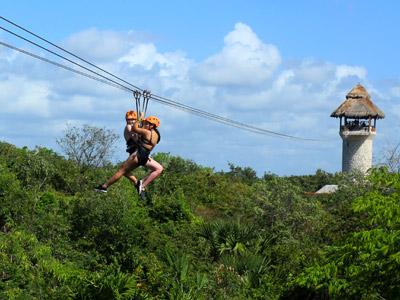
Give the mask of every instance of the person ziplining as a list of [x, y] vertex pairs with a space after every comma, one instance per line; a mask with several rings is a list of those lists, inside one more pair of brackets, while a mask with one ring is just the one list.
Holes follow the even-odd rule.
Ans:
[[[150, 116], [145, 118], [150, 92], [146, 91], [142, 93], [135, 91], [134, 95], [136, 102], [136, 111], [129, 110], [125, 115], [126, 121], [126, 125], [124, 131], [124, 136], [127, 146], [126, 150], [129, 154], [128, 159], [123, 163], [119, 169], [107, 182], [96, 187], [95, 190], [101, 192], [107, 192], [108, 187], [115, 183], [123, 176], [127, 177], [134, 185], [141, 198], [145, 200], [145, 191], [147, 186], [154, 180], [161, 175], [163, 169], [162, 165], [150, 157], [150, 153], [160, 141], [160, 134], [157, 128], [160, 126], [160, 120], [155, 116]], [[143, 166], [150, 170], [149, 174], [140, 181], [130, 173], [139, 166]]]

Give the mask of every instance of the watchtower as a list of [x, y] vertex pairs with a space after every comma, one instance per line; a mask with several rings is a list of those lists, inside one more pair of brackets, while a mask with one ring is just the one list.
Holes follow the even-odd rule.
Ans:
[[362, 85], [358, 84], [346, 95], [346, 99], [331, 115], [331, 117], [340, 118], [340, 135], [343, 141], [342, 152], [342, 172], [350, 172], [356, 170], [360, 172], [365, 173], [372, 167], [372, 160], [373, 140], [376, 134], [376, 120], [385, 118], [384, 113], [371, 101], [370, 96], [366, 90]]

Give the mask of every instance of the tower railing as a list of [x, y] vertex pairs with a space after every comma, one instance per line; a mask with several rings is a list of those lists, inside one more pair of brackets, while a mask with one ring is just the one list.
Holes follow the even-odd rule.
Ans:
[[348, 124], [340, 126], [340, 130], [343, 131], [356, 131], [371, 132], [375, 132], [376, 130], [376, 128], [372, 126], [364, 125], [358, 124], [360, 125], [352, 124]]

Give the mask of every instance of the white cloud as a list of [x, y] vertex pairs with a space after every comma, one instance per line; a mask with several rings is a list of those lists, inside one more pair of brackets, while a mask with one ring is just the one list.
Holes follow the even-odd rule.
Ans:
[[148, 44], [141, 44], [133, 46], [125, 55], [118, 59], [118, 63], [124, 64], [125, 63], [132, 67], [142, 67], [146, 71], [150, 71], [154, 70], [157, 74], [159, 76], [164, 79], [170, 77], [176, 79], [182, 80], [186, 79], [191, 62], [186, 58], [184, 53], [181, 52], [159, 53], [154, 44], [146, 43]]
[[[396, 118], [400, 118], [400, 105], [393, 105], [391, 111], [396, 117]], [[397, 123], [398, 125], [398, 122]]]
[[17, 52], [13, 52], [7, 51], [9, 50], [2, 46], [0, 48], [0, 61], [6, 63], [10, 63], [14, 61], [17, 55]]
[[274, 82], [274, 88], [279, 91], [281, 91], [288, 85], [289, 81], [295, 77], [295, 74], [293, 70], [284, 70], [278, 77]]
[[2, 107], [2, 112], [19, 115], [20, 116], [29, 116], [34, 115], [44, 117], [50, 117], [49, 105], [50, 105], [49, 97], [51, 93], [48, 82], [39, 81], [31, 81], [27, 78], [23, 77], [9, 76], [7, 80], [0, 81], [0, 90], [2, 91], [0, 95], [0, 107]]
[[69, 114], [73, 115], [79, 112], [81, 113], [85, 112], [90, 114], [91, 112], [95, 111], [96, 105], [95, 99], [91, 97], [79, 95], [74, 95], [60, 101], [55, 105], [53, 107], [53, 115], [62, 115]]
[[395, 97], [400, 97], [400, 86], [395, 86], [390, 89], [390, 94]]
[[154, 64], [161, 64], [159, 65], [167, 64], [167, 60], [160, 54], [158, 53], [156, 48], [154, 44], [141, 44], [132, 48], [129, 53], [125, 55], [118, 60], [119, 63], [128, 63], [129, 66], [137, 66], [135, 65], [141, 66], [147, 71], [153, 68]]
[[346, 81], [346, 89], [350, 89], [360, 81], [365, 80], [363, 76], [367, 73], [363, 68], [343, 65], [337, 66], [331, 63], [314, 61], [314, 60], [306, 59], [295, 64], [291, 64], [289, 69], [282, 67], [270, 80], [270, 84], [260, 84], [252, 89], [246, 89], [240, 93], [235, 89], [225, 89], [222, 97], [223, 101], [231, 103], [231, 105], [241, 109], [256, 110], [261, 110], [286, 111], [290, 108], [291, 111], [296, 111], [299, 113], [308, 113], [322, 109], [327, 110], [327, 114], [344, 99], [345, 94], [342, 90], [343, 81], [350, 80], [351, 84], [350, 87]]
[[254, 86], [262, 83], [270, 77], [281, 62], [280, 54], [276, 46], [268, 44], [264, 44], [257, 36], [248, 25], [241, 23], [237, 23], [233, 31], [228, 34], [224, 40], [225, 45], [221, 52], [210, 57], [196, 67], [194, 71], [194, 77], [209, 85], [224, 86]]
[[303, 83], [314, 84], [322, 84], [332, 79], [335, 75], [336, 68], [333, 64], [325, 62], [320, 62], [315, 60], [309, 59], [304, 59], [294, 70], [296, 74], [297, 79]]
[[339, 65], [336, 69], [336, 77], [338, 80], [342, 79], [346, 77], [354, 76], [359, 78], [363, 80], [366, 79], [367, 74], [367, 70], [363, 67], [357, 66]]
[[86, 30], [76, 33], [67, 38], [64, 44], [66, 48], [71, 50], [71, 52], [84, 57], [93, 59], [97, 61], [106, 61], [112, 59], [114, 59], [122, 54], [134, 41], [132, 34], [106, 30], [99, 30], [95, 28], [91, 28]]

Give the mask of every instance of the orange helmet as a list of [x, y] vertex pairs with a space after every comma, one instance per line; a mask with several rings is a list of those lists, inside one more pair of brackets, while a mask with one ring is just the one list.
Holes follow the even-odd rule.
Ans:
[[161, 126], [160, 125], [160, 121], [159, 118], [158, 118], [154, 116], [150, 116], [146, 118], [145, 121], [154, 125], [157, 127]]
[[130, 110], [126, 112], [126, 119], [133, 119], [137, 120], [137, 113], [134, 111]]

